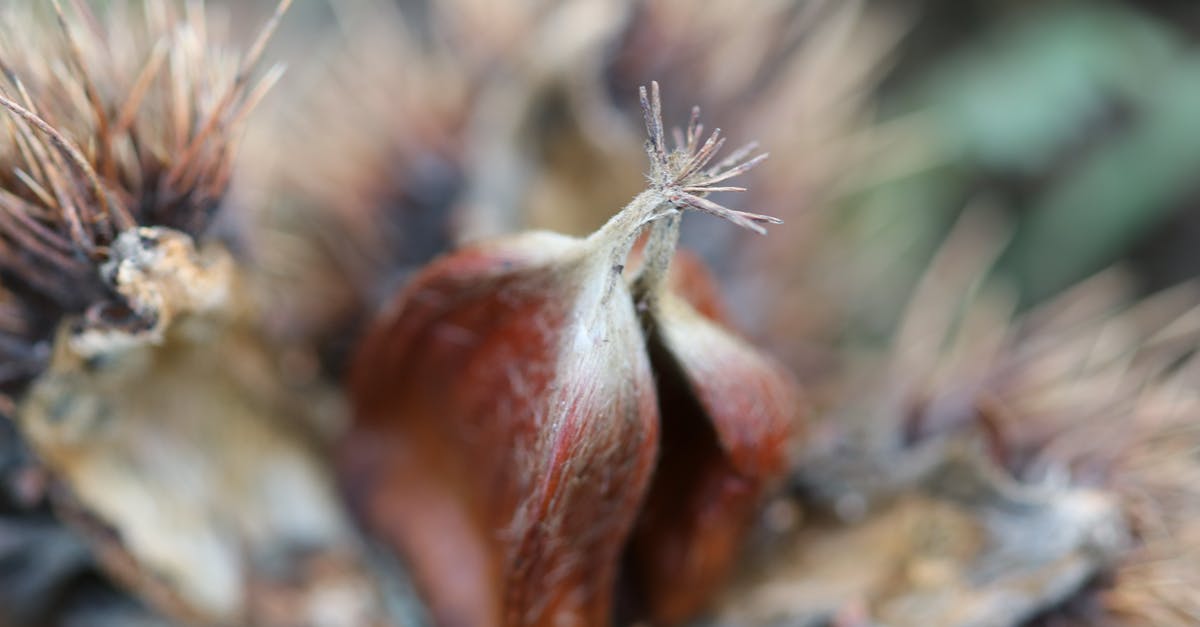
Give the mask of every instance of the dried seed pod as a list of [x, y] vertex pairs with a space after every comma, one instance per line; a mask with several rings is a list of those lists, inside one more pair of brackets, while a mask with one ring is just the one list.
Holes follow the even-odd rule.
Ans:
[[[701, 197], [713, 188], [695, 183], [720, 144], [715, 136], [692, 153], [667, 156], [662, 140], [660, 113], [647, 102], [647, 118], [655, 167], [651, 188], [586, 240], [538, 232], [476, 245], [439, 260], [416, 276], [387, 315], [364, 340], [353, 365], [350, 385], [357, 421], [342, 450], [342, 471], [353, 500], [373, 530], [405, 554], [438, 623], [453, 625], [604, 625], [610, 621], [613, 587], [622, 550], [650, 481], [658, 445], [658, 405], [644, 336], [623, 271], [631, 247], [644, 226], [688, 208], [701, 209], [752, 229], [771, 218], [733, 211]], [[748, 168], [739, 155], [708, 172], [702, 180], [723, 180]]]
[[658, 418], [651, 375], [636, 317], [618, 266], [631, 235], [617, 232], [618, 238], [578, 240], [547, 234], [532, 234], [464, 250], [435, 263], [417, 276], [399, 299], [396, 311], [366, 337], [353, 369], [351, 387], [359, 423], [343, 450], [347, 487], [371, 525], [406, 555], [440, 625], [604, 623], [608, 615], [617, 559], [650, 476], [658, 438]]
[[[705, 608], [730, 572], [766, 489], [786, 471], [788, 449], [798, 424], [800, 401], [796, 383], [786, 369], [727, 330], [709, 278], [691, 261], [670, 279], [668, 271], [678, 236], [677, 215], [656, 223], [647, 244], [643, 269], [634, 281], [634, 292], [644, 313], [652, 365], [658, 377], [663, 427], [663, 447], [653, 483], [628, 556], [642, 605], [657, 624], [678, 624]], [[672, 159], [704, 159], [712, 140], [701, 146], [696, 110], [686, 132], [676, 132], [678, 146], [671, 155], [661, 156], [656, 172], [670, 172]], [[698, 192], [715, 191], [714, 184], [728, 178], [721, 165], [706, 172], [703, 161], [680, 186]], [[734, 163], [750, 153], [752, 145], [733, 154]], [[657, 118], [657, 93], [646, 109]], [[682, 297], [673, 293], [671, 287], [682, 288]], [[661, 130], [661, 121], [650, 126]]]

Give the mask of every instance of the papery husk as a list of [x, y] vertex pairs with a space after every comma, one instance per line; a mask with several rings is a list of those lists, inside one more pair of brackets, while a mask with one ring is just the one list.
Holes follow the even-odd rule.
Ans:
[[74, 321], [62, 328], [49, 369], [38, 378], [20, 408], [20, 427], [38, 456], [64, 488], [59, 510], [87, 537], [103, 567], [158, 610], [180, 622], [227, 625], [381, 625], [384, 612], [353, 527], [343, 515], [322, 455], [316, 426], [338, 416], [339, 406], [333, 394], [290, 366], [284, 352], [263, 343], [231, 258], [217, 246], [197, 254], [186, 235], [169, 230], [143, 228], [120, 237], [114, 246], [114, 283], [138, 313], [153, 315], [153, 327], [127, 329], [93, 321]]

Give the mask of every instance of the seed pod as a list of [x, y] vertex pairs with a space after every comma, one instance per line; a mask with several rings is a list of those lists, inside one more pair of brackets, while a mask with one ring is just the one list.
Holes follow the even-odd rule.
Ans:
[[[605, 625], [611, 621], [612, 591], [622, 551], [650, 481], [659, 441], [658, 405], [644, 336], [623, 271], [631, 246], [644, 226], [689, 207], [703, 209], [750, 228], [771, 218], [727, 210], [697, 196], [710, 190], [685, 186], [720, 147], [715, 135], [701, 150], [665, 156], [659, 113], [646, 102], [651, 154], [656, 157], [651, 187], [587, 240], [536, 232], [474, 246], [441, 259], [417, 275], [388, 314], [363, 341], [353, 365], [350, 386], [357, 421], [342, 449], [342, 477], [355, 504], [372, 529], [405, 555], [438, 623], [448, 625]], [[735, 174], [747, 168], [734, 160], [723, 165]], [[708, 176], [728, 178], [726, 170]]]
[[658, 417], [651, 376], [636, 315], [618, 263], [632, 238], [579, 240], [548, 234], [530, 234], [461, 251], [437, 262], [418, 275], [400, 298], [394, 311], [364, 341], [350, 381], [358, 422], [343, 449], [346, 484], [372, 527], [406, 555], [437, 622], [445, 625], [604, 624], [608, 619], [616, 561], [649, 480], [658, 439]]

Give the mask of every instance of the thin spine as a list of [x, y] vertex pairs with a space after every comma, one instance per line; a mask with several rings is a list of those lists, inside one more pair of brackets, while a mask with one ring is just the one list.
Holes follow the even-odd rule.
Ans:
[[166, 177], [167, 185], [175, 185], [182, 179], [208, 138], [211, 136], [238, 96], [244, 92], [252, 74], [267, 45], [293, 0], [280, 0], [271, 17], [262, 29], [240, 64], [234, 80], [221, 99], [206, 118], [199, 131], [187, 144], [180, 159], [171, 169]]

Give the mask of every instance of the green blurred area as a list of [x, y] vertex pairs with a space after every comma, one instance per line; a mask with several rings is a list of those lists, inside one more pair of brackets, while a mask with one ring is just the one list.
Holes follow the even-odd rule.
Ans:
[[916, 267], [879, 277], [882, 290], [904, 295], [958, 212], [981, 200], [1011, 216], [1015, 230], [996, 272], [1017, 283], [1024, 305], [1032, 305], [1113, 264], [1126, 263], [1134, 269], [1144, 291], [1159, 289], [1200, 273], [1200, 137], [1200, 3], [1190, 2], [879, 2], [910, 20], [909, 31], [877, 96], [882, 123], [914, 119], [927, 158], [909, 174], [859, 189], [849, 199], [848, 225], [881, 246], [908, 257]]

